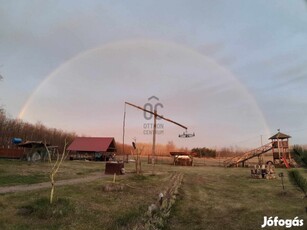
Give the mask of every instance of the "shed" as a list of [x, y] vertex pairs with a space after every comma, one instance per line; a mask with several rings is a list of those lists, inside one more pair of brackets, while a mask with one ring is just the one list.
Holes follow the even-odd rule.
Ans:
[[[57, 151], [58, 146], [52, 146], [49, 144], [42, 141], [27, 141], [16, 145], [19, 147], [24, 148], [24, 157], [29, 161], [35, 161], [39, 160], [46, 161], [49, 157], [53, 158], [55, 155]], [[50, 156], [48, 156], [48, 152], [49, 150]]]
[[113, 158], [116, 152], [116, 148], [115, 139], [112, 137], [78, 137], [74, 139], [74, 140], [69, 146], [66, 150], [70, 151], [69, 155], [71, 160], [78, 159], [94, 160], [103, 161], [107, 161], [112, 158]]

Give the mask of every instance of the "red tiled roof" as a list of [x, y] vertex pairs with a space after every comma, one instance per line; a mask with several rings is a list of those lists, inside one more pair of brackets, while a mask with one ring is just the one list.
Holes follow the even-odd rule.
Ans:
[[[114, 143], [114, 138], [110, 137], [78, 137], [74, 139], [74, 140], [69, 146], [67, 149], [67, 150], [72, 151], [79, 151], [98, 152], [106, 152], [109, 148], [112, 143], [113, 141]], [[114, 146], [113, 146], [111, 147], [116, 147]]]

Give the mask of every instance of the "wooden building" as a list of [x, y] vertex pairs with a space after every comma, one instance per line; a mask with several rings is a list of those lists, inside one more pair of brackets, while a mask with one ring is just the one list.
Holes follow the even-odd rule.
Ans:
[[291, 138], [292, 137], [288, 135], [283, 133], [281, 133], [278, 129], [278, 133], [277, 133], [268, 139], [271, 140], [272, 148], [273, 160], [274, 164], [287, 164], [287, 161], [291, 162], [292, 160], [290, 152], [289, 143], [289, 138]]
[[78, 159], [103, 161], [107, 161], [113, 158], [116, 152], [116, 148], [115, 139], [112, 137], [78, 137], [74, 139], [74, 140], [69, 146], [67, 149], [69, 152], [69, 157], [71, 160]]

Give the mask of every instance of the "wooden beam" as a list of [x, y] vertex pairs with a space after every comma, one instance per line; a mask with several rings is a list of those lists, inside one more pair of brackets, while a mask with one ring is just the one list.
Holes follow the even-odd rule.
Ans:
[[141, 107], [128, 102], [124, 102], [127, 104], [141, 110], [154, 115], [155, 116], [161, 119], [165, 120], [181, 127], [187, 130], [187, 127], [170, 119], [163, 117], [163, 116], [151, 111], [145, 109]]

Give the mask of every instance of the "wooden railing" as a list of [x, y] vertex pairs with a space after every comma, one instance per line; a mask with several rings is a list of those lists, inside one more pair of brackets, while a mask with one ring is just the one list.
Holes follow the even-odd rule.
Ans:
[[251, 150], [247, 152], [242, 155], [231, 158], [224, 161], [224, 166], [226, 167], [230, 167], [238, 164], [242, 162], [244, 162], [249, 159], [253, 158], [262, 154], [263, 154], [272, 149], [272, 144], [270, 143], [267, 144], [262, 146], [258, 148]]

